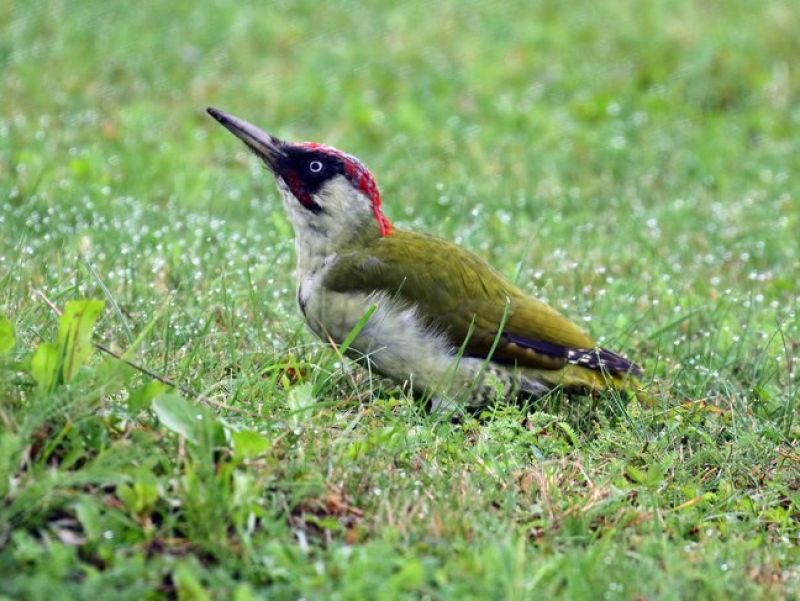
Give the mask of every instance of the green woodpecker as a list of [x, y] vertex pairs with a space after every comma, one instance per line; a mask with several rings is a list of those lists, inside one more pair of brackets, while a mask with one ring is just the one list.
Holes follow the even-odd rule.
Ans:
[[429, 395], [435, 407], [457, 403], [475, 408], [499, 399], [521, 395], [539, 397], [559, 385], [568, 391], [594, 391], [606, 388], [639, 389], [640, 368], [618, 354], [600, 347], [581, 329], [557, 311], [518, 288], [478, 256], [444, 239], [395, 228], [383, 213], [378, 186], [366, 166], [350, 154], [316, 143], [291, 143], [279, 139], [245, 121], [210, 107], [208, 113], [238, 138], [263, 161], [275, 179], [286, 211], [295, 231], [297, 303], [310, 329], [322, 339], [341, 343], [369, 311], [371, 315], [347, 349], [367, 360], [376, 371], [411, 387], [415, 392]]

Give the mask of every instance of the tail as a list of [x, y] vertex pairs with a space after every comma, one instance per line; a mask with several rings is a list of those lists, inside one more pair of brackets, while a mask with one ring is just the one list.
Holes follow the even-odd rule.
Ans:
[[568, 363], [593, 370], [602, 371], [617, 375], [640, 377], [643, 375], [643, 370], [636, 364], [618, 354], [603, 348], [599, 348], [593, 349], [569, 349], [567, 352], [567, 359]]
[[551, 342], [532, 339], [513, 334], [505, 333], [504, 337], [509, 341], [517, 345], [547, 356], [566, 360], [567, 363], [595, 370], [601, 370], [613, 374], [626, 374], [638, 377], [643, 375], [642, 369], [636, 364], [622, 356], [607, 349], [598, 347], [594, 348], [575, 348]]
[[605, 348], [574, 348], [551, 342], [531, 339], [513, 334], [507, 333], [503, 335], [508, 341], [541, 354], [565, 360], [567, 365], [559, 369], [521, 368], [522, 378], [521, 388], [524, 392], [533, 393], [544, 383], [552, 387], [561, 385], [569, 392], [595, 392], [608, 389], [633, 392], [642, 404], [653, 406], [656, 402], [647, 392], [640, 379], [645, 374], [640, 366], [620, 355]]
[[[588, 372], [588, 378], [593, 380], [592, 391], [608, 389], [633, 393], [641, 404], [652, 407], [656, 405], [656, 400], [645, 387], [641, 380], [644, 373], [641, 367], [618, 354], [602, 348], [585, 351], [581, 350], [570, 352], [575, 356], [575, 360], [568, 359], [573, 365], [569, 366], [572, 372], [579, 370], [583, 372]], [[574, 378], [580, 379], [580, 375], [569, 374]]]
[[585, 367], [581, 365], [570, 364], [558, 370], [530, 369], [521, 369], [521, 389], [526, 392], [534, 392], [541, 389], [542, 382], [552, 388], [560, 386], [567, 392], [583, 394], [611, 390], [633, 394], [642, 405], [650, 407], [656, 406], [656, 400], [649, 392], [638, 376], [641, 370], [635, 375], [627, 373], [614, 373], [600, 369]]

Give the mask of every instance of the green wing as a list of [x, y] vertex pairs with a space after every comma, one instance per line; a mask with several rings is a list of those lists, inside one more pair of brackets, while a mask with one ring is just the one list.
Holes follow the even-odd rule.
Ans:
[[478, 357], [488, 357], [502, 324], [503, 333], [492, 356], [492, 360], [514, 362], [522, 366], [544, 369], [559, 369], [567, 363], [567, 349], [594, 349], [595, 343], [580, 328], [558, 312], [517, 288], [481, 258], [456, 245], [436, 237], [396, 229], [390, 236], [378, 238], [367, 246], [344, 251], [327, 274], [325, 284], [327, 288], [339, 292], [369, 292], [381, 290], [409, 305], [418, 305], [420, 317], [430, 326], [446, 334], [453, 346], [460, 347], [466, 341], [466, 355]]

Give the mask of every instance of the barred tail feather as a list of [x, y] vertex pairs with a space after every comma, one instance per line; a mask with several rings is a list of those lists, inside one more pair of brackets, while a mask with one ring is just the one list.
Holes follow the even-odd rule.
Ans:
[[613, 374], [629, 374], [635, 376], [640, 376], [644, 374], [639, 366], [618, 354], [603, 348], [573, 348], [550, 342], [530, 339], [505, 332], [504, 337], [511, 342], [545, 355], [566, 360], [568, 363], [589, 369], [603, 371]]
[[568, 349], [566, 358], [569, 363], [591, 369], [605, 371], [615, 374], [629, 374], [635, 376], [643, 376], [643, 371], [639, 366], [618, 354], [603, 348], [599, 348], [593, 349]]

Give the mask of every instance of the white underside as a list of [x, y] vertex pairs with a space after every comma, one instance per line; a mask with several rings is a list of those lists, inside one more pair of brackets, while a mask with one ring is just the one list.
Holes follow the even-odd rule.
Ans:
[[[400, 382], [408, 383], [414, 391], [429, 394], [434, 400], [434, 404], [456, 399], [459, 404], [474, 405], [488, 403], [487, 392], [496, 398], [510, 393], [509, 368], [495, 366], [476, 358], [458, 358], [458, 352], [442, 334], [425, 326], [416, 309], [394, 299], [384, 291], [370, 294], [332, 292], [321, 285], [326, 270], [336, 259], [331, 254], [299, 282], [298, 300], [310, 327], [320, 338], [340, 343], [352, 332], [362, 318], [374, 305], [374, 311], [351, 344], [350, 349], [368, 361], [373, 369]], [[523, 377], [519, 384], [528, 394], [543, 394], [549, 387]]]

